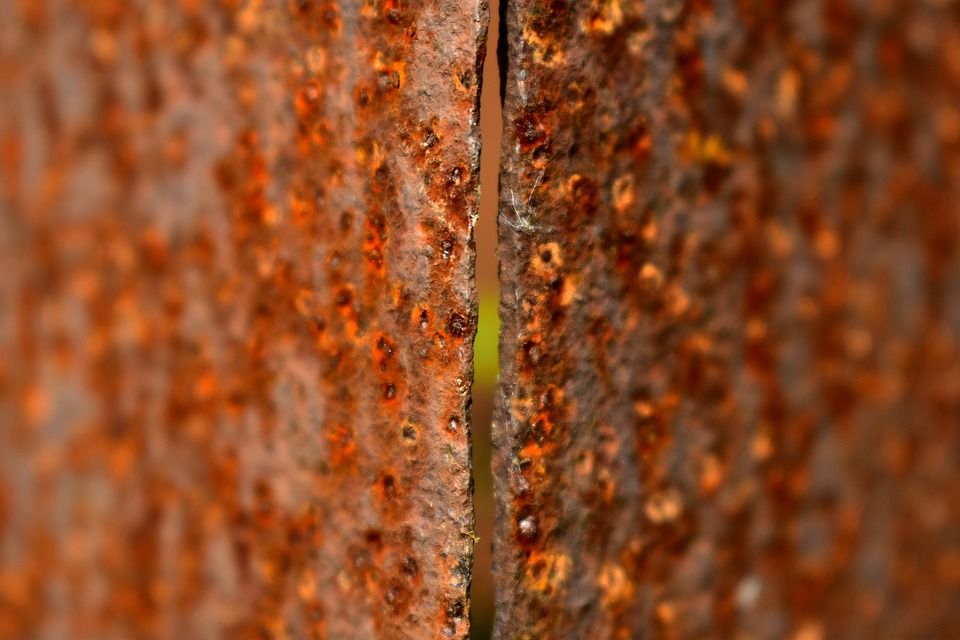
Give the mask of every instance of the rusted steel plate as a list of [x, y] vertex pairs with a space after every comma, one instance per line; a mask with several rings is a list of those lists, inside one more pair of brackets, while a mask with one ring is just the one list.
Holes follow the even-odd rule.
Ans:
[[501, 402], [494, 435], [499, 520], [494, 553], [498, 594], [497, 638], [904, 638], [960, 637], [960, 127], [960, 4], [943, 0], [757, 2], [709, 0], [512, 0], [506, 17], [507, 63], [500, 232], [502, 281]]
[[0, 2], [0, 309], [0, 638], [412, 638], [468, 636], [467, 595], [473, 547], [468, 412], [475, 313], [472, 231], [477, 199], [478, 152], [477, 101], [487, 11], [484, 2], [367, 0]]

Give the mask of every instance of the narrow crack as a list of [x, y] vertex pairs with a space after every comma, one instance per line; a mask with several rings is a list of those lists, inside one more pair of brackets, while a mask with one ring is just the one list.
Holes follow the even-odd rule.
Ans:
[[499, 328], [498, 308], [499, 292], [497, 254], [497, 232], [499, 164], [502, 129], [502, 79], [505, 68], [501, 17], [506, 3], [501, 6], [499, 0], [490, 0], [490, 20], [483, 76], [480, 119], [482, 140], [480, 185], [481, 193], [478, 225], [476, 230], [477, 280], [479, 299], [479, 316], [478, 333], [475, 345], [475, 377], [473, 405], [473, 466], [475, 493], [476, 532], [479, 537], [475, 558], [471, 591], [472, 638], [487, 640], [491, 637], [494, 614], [494, 602], [491, 546], [494, 528], [494, 502], [491, 463], [491, 426], [498, 365], [497, 349]]

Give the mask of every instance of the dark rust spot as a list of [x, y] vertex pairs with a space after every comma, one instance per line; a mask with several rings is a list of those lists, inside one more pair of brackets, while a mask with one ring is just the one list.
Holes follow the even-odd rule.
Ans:
[[335, 304], [339, 307], [345, 307], [350, 305], [352, 300], [352, 292], [348, 289], [342, 289], [337, 292], [335, 300]]
[[419, 572], [419, 567], [417, 561], [411, 557], [407, 557], [402, 560], [401, 569], [404, 574], [409, 577], [415, 577]]
[[517, 119], [514, 124], [517, 139], [523, 149], [531, 149], [545, 140], [546, 135], [542, 127], [536, 117], [531, 114], [525, 114]]
[[449, 318], [447, 325], [447, 333], [454, 338], [462, 338], [466, 335], [470, 328], [469, 321], [462, 315], [458, 313], [453, 313]]
[[393, 400], [396, 396], [396, 385], [392, 383], [388, 383], [383, 385], [383, 398], [387, 400]]
[[426, 149], [431, 149], [439, 143], [440, 139], [432, 129], [427, 129], [423, 137], [421, 144], [422, 147]]
[[448, 259], [452, 256], [454, 249], [454, 243], [452, 239], [448, 238], [443, 238], [440, 242], [441, 255], [444, 260]]

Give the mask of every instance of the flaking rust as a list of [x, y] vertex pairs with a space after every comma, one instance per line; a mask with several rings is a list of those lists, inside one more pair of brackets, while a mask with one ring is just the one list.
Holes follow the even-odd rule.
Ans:
[[468, 636], [468, 589], [473, 547], [468, 411], [476, 314], [473, 231], [478, 185], [478, 93], [487, 8], [483, 1], [442, 0], [93, 2], [0, 2], [0, 549], [0, 638], [427, 638]]
[[498, 513], [494, 558], [498, 601], [496, 638], [907, 638], [960, 636], [960, 109], [960, 4], [938, 0], [743, 2], [715, 0], [511, 0], [506, 18], [505, 126], [499, 224], [502, 288], [500, 405], [494, 431]]

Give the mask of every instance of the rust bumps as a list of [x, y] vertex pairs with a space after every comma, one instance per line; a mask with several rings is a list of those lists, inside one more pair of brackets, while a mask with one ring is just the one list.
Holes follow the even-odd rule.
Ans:
[[487, 25], [484, 2], [365, 0], [230, 1], [226, 2], [0, 2], [0, 462], [0, 637], [465, 638], [469, 632], [468, 588], [473, 550], [468, 407], [475, 319], [472, 223], [477, 208], [479, 64]]
[[495, 421], [497, 638], [742, 638], [940, 637], [960, 635], [960, 285], [960, 6], [947, 2], [862, 2], [803, 0], [781, 3], [656, 0], [513, 0], [506, 11], [507, 54], [499, 227], [502, 295], [500, 404]]
[[[248, 0], [152, 2], [0, 2], [0, 499], [0, 637], [467, 638], [474, 534], [468, 415], [477, 314], [473, 269], [479, 145], [477, 104], [488, 7], [480, 0]], [[502, 289], [501, 377], [495, 429], [497, 638], [742, 638], [960, 637], [960, 76], [960, 4], [946, 0], [731, 2], [717, 0], [510, 0], [506, 4], [503, 172], [499, 218]]]

